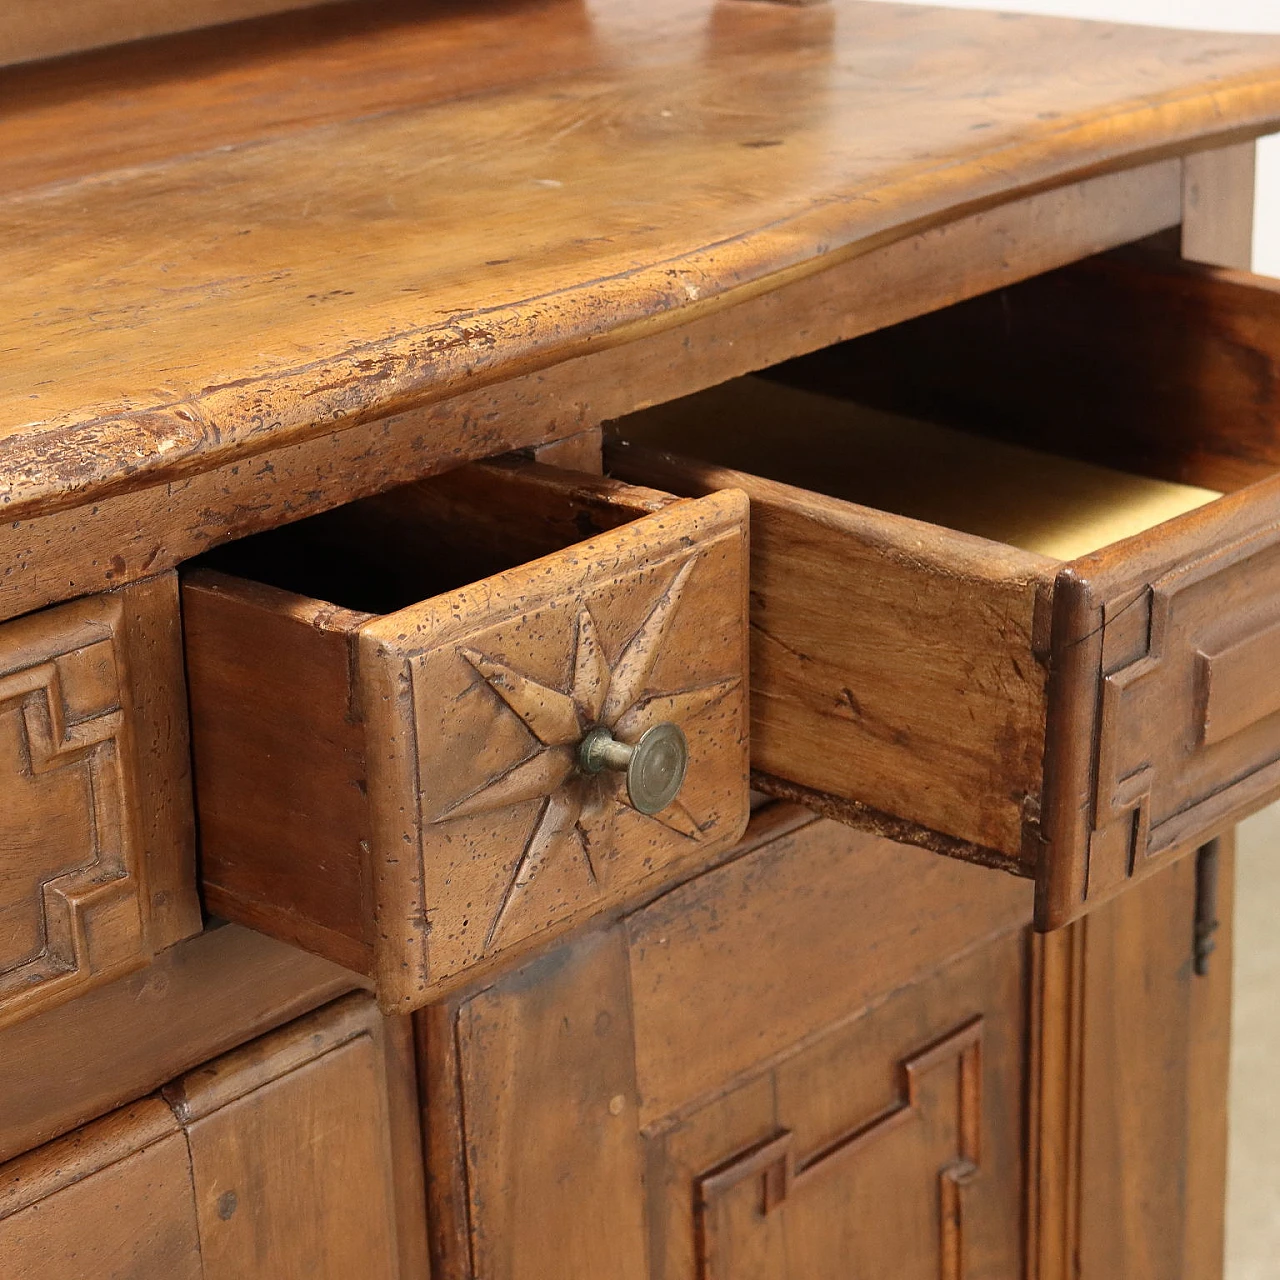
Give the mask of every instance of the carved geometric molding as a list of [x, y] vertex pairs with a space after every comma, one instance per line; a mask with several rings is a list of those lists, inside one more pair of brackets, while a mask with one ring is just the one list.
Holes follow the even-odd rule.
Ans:
[[758, 1183], [757, 1220], [761, 1222], [782, 1210], [814, 1182], [824, 1178], [907, 1124], [921, 1121], [921, 1082], [924, 1076], [948, 1066], [956, 1071], [956, 1155], [939, 1170], [939, 1280], [964, 1280], [965, 1239], [962, 1192], [979, 1176], [982, 1115], [982, 1074], [981, 1051], [983, 1019], [979, 1016], [899, 1064], [900, 1097], [884, 1111], [804, 1156], [796, 1155], [792, 1132], [785, 1131], [745, 1151], [698, 1178], [695, 1185], [695, 1225], [699, 1280], [736, 1280], [726, 1260], [734, 1252], [722, 1233], [726, 1230], [720, 1209], [730, 1191], [751, 1180]]
[[1206, 838], [1280, 792], [1280, 551], [1276, 530], [1269, 528], [1220, 548], [1106, 604], [1103, 613], [1102, 689], [1097, 726], [1095, 792], [1083, 897], [1097, 902], [1155, 866], [1162, 857]]
[[65, 998], [79, 989], [136, 967], [147, 953], [140, 843], [135, 831], [128, 776], [129, 736], [122, 700], [121, 607], [76, 602], [0, 627], [0, 1026]]

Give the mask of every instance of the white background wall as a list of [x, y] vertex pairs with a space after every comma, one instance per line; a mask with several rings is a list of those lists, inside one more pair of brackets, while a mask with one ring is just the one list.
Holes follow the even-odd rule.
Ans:
[[[904, 0], [908, 3], [941, 3], [954, 8], [988, 9], [997, 8], [1012, 11], [1208, 30], [1280, 34], [1280, 0], [1004, 0]], [[1258, 199], [1255, 223], [1254, 270], [1280, 278], [1280, 136], [1263, 140], [1259, 145]]]

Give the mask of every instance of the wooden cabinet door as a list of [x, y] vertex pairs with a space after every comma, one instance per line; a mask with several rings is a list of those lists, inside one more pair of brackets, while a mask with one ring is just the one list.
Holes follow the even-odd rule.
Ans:
[[[1205, 894], [1212, 877], [1205, 851], [1177, 862], [1071, 927], [1037, 941], [1030, 1147], [1035, 1156], [1031, 1179], [1032, 1280], [1217, 1280], [1222, 1276], [1232, 959], [1231, 930], [1234, 836], [1216, 840], [1216, 894]], [[1214, 921], [1213, 950], [1207, 954], [1202, 942]]]
[[617, 924], [582, 937], [451, 1008], [438, 1007], [419, 1020], [426, 1084], [435, 1245], [433, 1280], [579, 1280], [846, 1280], [851, 1274], [925, 1280], [1009, 1280], [1022, 1267], [1024, 1093], [1029, 885], [778, 807], [757, 816], [738, 858], [669, 892]]
[[384, 1021], [367, 996], [356, 994], [190, 1072], [154, 1095], [0, 1167], [0, 1274], [8, 1280], [272, 1280], [408, 1280], [425, 1274], [420, 1156], [414, 1126], [403, 1122], [414, 1084], [400, 1024]]
[[1001, 1280], [1018, 1274], [1021, 1211], [1020, 1084], [1024, 937], [1007, 933], [900, 993], [696, 1113], [664, 1135], [656, 1165], [663, 1197], [660, 1276], [674, 1280], [844, 1280], [850, 1276], [893, 1276], [897, 1280]]

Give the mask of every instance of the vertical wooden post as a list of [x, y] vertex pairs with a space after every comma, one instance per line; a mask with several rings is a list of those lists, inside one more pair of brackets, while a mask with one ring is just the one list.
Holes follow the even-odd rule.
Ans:
[[1249, 270], [1252, 262], [1252, 242], [1255, 189], [1256, 142], [1251, 141], [1213, 150], [1195, 153], [1184, 158], [1183, 189], [1182, 256], [1187, 259], [1212, 265]]

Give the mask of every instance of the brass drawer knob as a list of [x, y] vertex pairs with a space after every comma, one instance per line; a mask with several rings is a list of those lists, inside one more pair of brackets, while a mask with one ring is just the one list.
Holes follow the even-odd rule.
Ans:
[[626, 773], [628, 797], [634, 808], [647, 815], [656, 814], [672, 803], [681, 789], [688, 768], [688, 745], [683, 731], [675, 723], [663, 722], [645, 731], [634, 745], [615, 739], [608, 727], [597, 727], [586, 734], [578, 748], [578, 762], [584, 773], [595, 774], [607, 769]]

